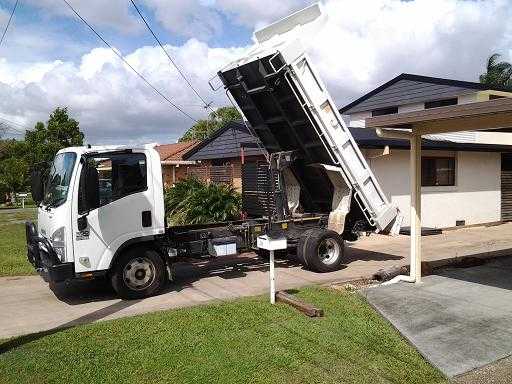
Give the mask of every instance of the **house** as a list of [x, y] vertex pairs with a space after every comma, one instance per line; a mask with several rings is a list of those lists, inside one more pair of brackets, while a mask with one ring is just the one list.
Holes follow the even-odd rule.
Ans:
[[[496, 99], [504, 97], [511, 97], [512, 93], [501, 89], [489, 89], [488, 85], [472, 82], [424, 76], [404, 73], [394, 78], [364, 95], [340, 109], [346, 123], [351, 127], [364, 127], [364, 119], [370, 117], [411, 112], [445, 106], [465, 104]], [[428, 138], [444, 140], [454, 140], [460, 142], [475, 142], [491, 144], [512, 144], [512, 136], [504, 132], [493, 132], [464, 131], [440, 135], [432, 135]]]
[[164, 184], [167, 187], [172, 185], [179, 180], [187, 177], [191, 172], [190, 168], [196, 168], [196, 161], [184, 160], [183, 155], [200, 143], [197, 141], [187, 141], [185, 142], [181, 142], [170, 144], [159, 145], [155, 147], [161, 158], [162, 169], [162, 173]]
[[[423, 138], [422, 182], [423, 226], [435, 228], [444, 228], [512, 220], [512, 133], [502, 132], [487, 132], [463, 131], [447, 134], [427, 135]], [[470, 82], [406, 74], [402, 74], [373, 90], [344, 107], [340, 111], [351, 132], [389, 199], [397, 205], [405, 216], [404, 225], [409, 225], [409, 142], [405, 140], [385, 139], [377, 136], [374, 129], [365, 128], [365, 119], [369, 117], [403, 113], [459, 104], [468, 104], [480, 101], [506, 97], [512, 97], [512, 93], [499, 89], [490, 89], [483, 84]], [[206, 180], [232, 183], [237, 189], [241, 190], [242, 164], [250, 162], [265, 161], [264, 150], [258, 146], [259, 141], [253, 136], [242, 122], [231, 122], [206, 139], [183, 154], [183, 160], [197, 163], [195, 170]]]
[[[512, 133], [502, 132], [463, 131], [464, 127], [460, 127], [462, 132], [424, 136], [422, 143], [422, 220], [424, 226], [438, 228], [487, 223], [512, 219], [512, 184], [510, 176], [512, 172]], [[485, 84], [407, 74], [401, 74], [342, 108], [340, 112], [352, 131], [372, 169], [387, 196], [398, 206], [405, 216], [405, 225], [409, 225], [409, 142], [379, 138], [373, 129], [365, 128], [365, 119], [371, 117], [398, 114], [460, 104], [466, 104], [506, 97], [512, 97], [512, 93], [499, 89], [490, 89]]]
[[196, 176], [208, 181], [217, 182], [223, 182], [232, 184], [237, 190], [241, 191], [242, 164], [247, 162], [266, 161], [264, 151], [259, 145], [259, 140], [251, 134], [245, 125], [242, 121], [233, 121], [216, 131], [213, 135], [199, 143], [189, 150], [183, 155], [183, 159], [201, 164], [201, 166], [196, 168]]

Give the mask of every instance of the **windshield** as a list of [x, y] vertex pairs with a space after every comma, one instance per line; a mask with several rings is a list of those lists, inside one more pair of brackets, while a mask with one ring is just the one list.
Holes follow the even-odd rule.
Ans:
[[51, 206], [55, 207], [60, 205], [66, 201], [68, 191], [71, 177], [76, 158], [76, 154], [71, 152], [64, 152], [66, 153], [61, 153], [56, 156], [52, 164], [45, 190], [43, 204], [47, 206]]

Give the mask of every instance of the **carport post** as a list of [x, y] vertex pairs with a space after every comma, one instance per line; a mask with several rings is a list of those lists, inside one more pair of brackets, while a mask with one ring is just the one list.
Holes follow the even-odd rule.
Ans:
[[410, 189], [411, 193], [410, 214], [410, 224], [411, 228], [410, 235], [410, 255], [411, 259], [410, 266], [410, 277], [417, 283], [421, 283], [421, 134], [413, 134], [410, 140], [411, 147], [410, 152]]
[[410, 227], [410, 276], [397, 276], [388, 283], [403, 281], [421, 283], [421, 133], [416, 133], [412, 131], [407, 132], [390, 130], [376, 127], [376, 132], [379, 137], [407, 140], [410, 142]]

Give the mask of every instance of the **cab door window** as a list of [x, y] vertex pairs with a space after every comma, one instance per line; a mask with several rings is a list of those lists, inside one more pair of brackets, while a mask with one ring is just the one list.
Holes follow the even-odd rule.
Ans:
[[[99, 154], [93, 157], [87, 158], [87, 166], [95, 168], [98, 174], [98, 178], [99, 206], [103, 206], [129, 195], [147, 190], [147, 164], [145, 155], [141, 153], [124, 153], [122, 154]], [[80, 187], [80, 193], [86, 189]], [[83, 202], [83, 198], [79, 197], [79, 202]]]

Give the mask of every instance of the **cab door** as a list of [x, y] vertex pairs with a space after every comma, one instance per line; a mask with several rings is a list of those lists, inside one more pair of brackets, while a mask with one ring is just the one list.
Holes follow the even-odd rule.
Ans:
[[[151, 175], [150, 166], [144, 153], [127, 151], [95, 154], [82, 158], [82, 176], [79, 183], [78, 196], [73, 224], [75, 265], [76, 273], [98, 270], [108, 269], [113, 256], [118, 248], [128, 240], [153, 234], [153, 192], [151, 183], [148, 183], [148, 171]], [[91, 203], [87, 203], [87, 193], [96, 194], [94, 206], [85, 207]], [[88, 177], [83, 177], [88, 167], [89, 171]]]

